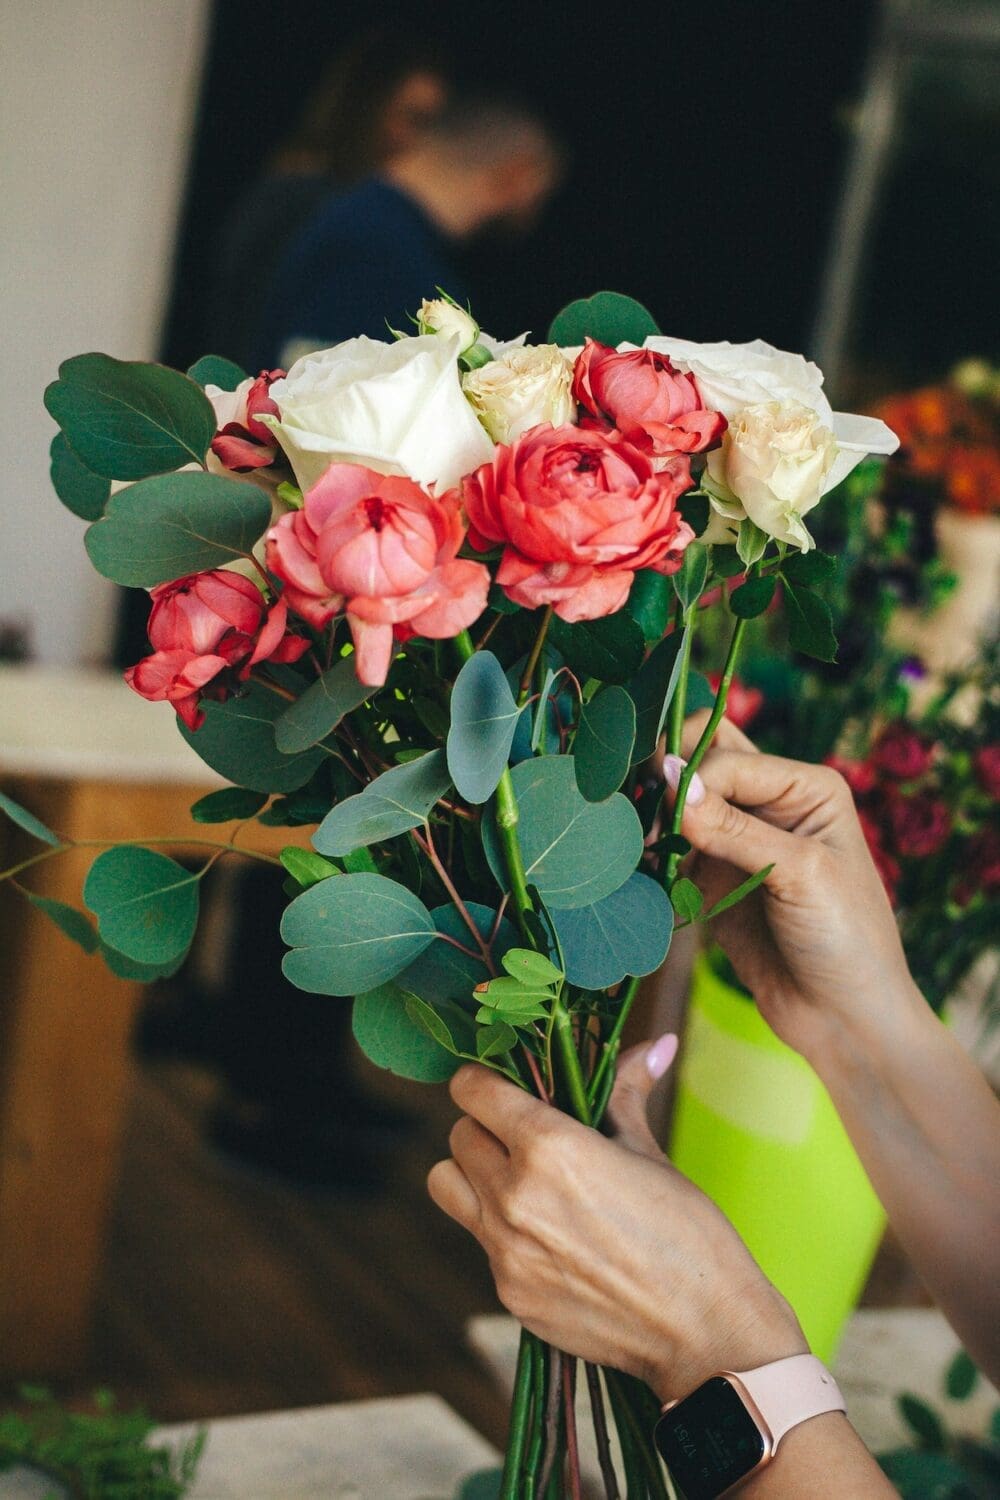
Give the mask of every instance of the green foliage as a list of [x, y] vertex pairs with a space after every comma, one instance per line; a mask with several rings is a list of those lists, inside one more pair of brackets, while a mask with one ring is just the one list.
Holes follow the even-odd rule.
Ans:
[[247, 378], [247, 373], [231, 360], [217, 355], [204, 355], [187, 370], [187, 376], [204, 389], [207, 385], [211, 384], [224, 391], [234, 391]]
[[86, 521], [96, 521], [102, 514], [110, 493], [110, 480], [92, 473], [69, 446], [64, 435], [60, 431], [50, 445], [50, 477], [56, 493], [63, 505], [75, 515]]
[[624, 342], [642, 345], [646, 337], [660, 332], [653, 316], [642, 304], [628, 296], [610, 291], [601, 291], [588, 298], [571, 302], [558, 313], [549, 326], [547, 341], [566, 347], [581, 345], [587, 336], [612, 347]]
[[581, 681], [594, 678], [606, 683], [625, 683], [638, 670], [644, 654], [645, 642], [643, 632], [626, 608], [600, 619], [569, 624], [555, 616], [549, 626], [548, 641], [559, 651], [566, 663]]
[[831, 611], [825, 601], [810, 589], [792, 585], [785, 577], [785, 606], [788, 622], [789, 642], [793, 649], [821, 661], [832, 662], [836, 659], [837, 643], [834, 635]]
[[466, 1477], [459, 1486], [454, 1500], [498, 1500], [503, 1471], [499, 1468], [491, 1468], [478, 1471]]
[[326, 816], [313, 837], [313, 843], [320, 853], [337, 856], [392, 838], [424, 823], [433, 807], [450, 786], [451, 780], [444, 752], [435, 750], [381, 774], [359, 793], [337, 804]]
[[398, 1075], [415, 1081], [431, 1083], [444, 1081], [451, 1077], [459, 1064], [452, 1052], [442, 1046], [412, 1017], [406, 1003], [415, 996], [396, 984], [388, 983], [357, 996], [353, 1005], [353, 1034], [363, 1052], [374, 1064]]
[[764, 883], [775, 866], [770, 864], [751, 875], [713, 905], [708, 911], [703, 913], [703, 920], [709, 920], [728, 910], [736, 905]]
[[112, 948], [104, 942], [100, 942], [98, 951], [109, 970], [118, 977], [129, 981], [141, 983], [151, 983], [170, 976], [177, 972], [187, 955], [183, 952], [168, 962], [156, 964], [138, 962]]
[[355, 874], [314, 885], [289, 904], [281, 923], [281, 935], [292, 950], [283, 957], [283, 972], [290, 982], [305, 991], [346, 997], [373, 989], [394, 978], [435, 939], [432, 917], [422, 902], [401, 884], [376, 874]]
[[121, 844], [98, 855], [91, 866], [83, 887], [84, 902], [97, 918], [99, 935], [113, 949], [140, 964], [157, 966], [171, 963], [185, 954], [193, 938], [198, 918], [198, 878], [172, 859], [153, 850]]
[[697, 537], [701, 536], [707, 528], [710, 517], [710, 504], [707, 496], [703, 493], [691, 491], [680, 496], [677, 502], [677, 509], [684, 520], [692, 529]]
[[945, 1390], [948, 1397], [954, 1400], [963, 1401], [970, 1397], [979, 1381], [979, 1373], [976, 1366], [964, 1349], [960, 1349], [948, 1367], [945, 1376]]
[[216, 429], [215, 410], [196, 382], [179, 372], [156, 364], [120, 361], [104, 354], [92, 353], [71, 358], [60, 365], [59, 378], [46, 389], [44, 403], [80, 459], [93, 473], [110, 479], [133, 480], [172, 471], [189, 462], [202, 463]]
[[920, 1451], [904, 1448], [878, 1456], [878, 1463], [903, 1500], [976, 1500], [979, 1495], [985, 1500], [988, 1492], [970, 1488], [968, 1472], [952, 1459], [940, 1453]]
[[479, 1028], [476, 1032], [475, 1040], [476, 1052], [479, 1059], [484, 1062], [491, 1058], [505, 1056], [517, 1044], [517, 1034], [513, 1027], [503, 1021], [496, 1021]]
[[776, 587], [776, 579], [774, 575], [752, 577], [742, 585], [734, 590], [730, 596], [730, 606], [734, 615], [743, 619], [753, 619], [764, 613], [770, 605], [774, 596]]
[[837, 570], [836, 559], [826, 553], [814, 549], [807, 552], [795, 552], [788, 555], [782, 563], [782, 572], [785, 578], [794, 585], [809, 587], [830, 581]]
[[321, 881], [342, 873], [338, 866], [323, 858], [320, 854], [291, 845], [284, 848], [280, 855], [281, 863], [295, 882], [303, 889], [307, 889]]
[[731, 578], [746, 572], [746, 567], [735, 546], [723, 544], [712, 544], [712, 571], [718, 578]]
[[[479, 1002], [476, 1020], [491, 1029], [491, 1037], [498, 1042], [508, 1034], [502, 1027], [517, 1028], [548, 1017], [563, 982], [563, 974], [550, 960], [533, 950], [514, 947], [506, 953], [502, 961], [506, 974], [476, 987], [475, 997]], [[502, 1050], [509, 1050], [510, 1042]]]
[[462, 797], [475, 805], [486, 802], [495, 789], [507, 764], [520, 712], [499, 660], [490, 651], [479, 651], [463, 664], [452, 691], [450, 707], [451, 721], [447, 737], [447, 761], [452, 780]]
[[501, 964], [507, 975], [526, 986], [536, 985], [549, 986], [558, 984], [564, 977], [561, 970], [544, 955], [532, 949], [515, 947], [508, 950], [502, 957]]
[[305, 785], [324, 758], [323, 750], [315, 747], [294, 755], [285, 755], [276, 747], [275, 724], [285, 710], [285, 700], [259, 684], [253, 682], [242, 695], [222, 703], [204, 702], [205, 721], [198, 730], [192, 730], [178, 720], [179, 733], [211, 769], [241, 787], [260, 792], [290, 793]]
[[188, 574], [222, 566], [249, 555], [270, 520], [270, 499], [260, 488], [211, 473], [189, 471], [159, 475], [121, 490], [108, 501], [103, 518], [95, 522], [86, 532], [85, 545], [94, 567], [103, 576], [121, 585], [148, 588]]
[[921, 1447], [937, 1452], [943, 1451], [946, 1445], [945, 1430], [939, 1417], [928, 1404], [912, 1394], [904, 1393], [897, 1398], [897, 1405], [900, 1415]]
[[[474, 986], [486, 980], [490, 975], [479, 954], [465, 953], [449, 942], [433, 942], [399, 976], [399, 985], [432, 1003], [450, 1001], [468, 1007]], [[470, 946], [470, 935], [461, 916], [451, 904], [432, 909], [431, 916], [436, 931]], [[488, 939], [496, 921], [496, 913], [490, 907], [467, 901], [466, 908], [482, 938]], [[517, 941], [512, 923], [502, 919], [492, 946], [493, 962], [502, 961], [503, 954]]]
[[674, 591], [670, 578], [650, 569], [638, 571], [635, 575], [626, 608], [640, 628], [647, 643], [658, 642], [664, 634], [672, 616], [674, 604]]
[[[544, 756], [527, 761], [514, 768], [511, 775], [520, 814], [517, 832], [528, 882], [536, 887], [543, 901], [554, 910], [589, 905], [614, 891], [629, 878], [641, 857], [643, 836], [640, 821], [630, 801], [618, 792], [599, 804], [586, 801], [578, 789], [570, 756]], [[498, 836], [492, 816], [483, 821], [483, 842], [487, 859], [501, 889], [506, 889], [506, 872]]]
[[641, 976], [655, 971], [666, 957], [671, 941], [674, 918], [670, 903], [662, 886], [642, 873], [637, 872], [616, 891], [594, 904], [572, 910], [553, 911], [552, 918], [566, 967], [566, 978], [573, 984], [589, 990], [606, 990], [627, 976]]
[[68, 904], [30, 892], [25, 892], [27, 898], [33, 906], [45, 913], [66, 936], [76, 943], [88, 954], [95, 952], [98, 947], [98, 936], [92, 924], [84, 914]]
[[601, 802], [619, 789], [629, 770], [636, 734], [636, 709], [628, 693], [621, 686], [611, 685], [602, 689], [583, 706], [573, 749], [573, 760], [578, 788], [588, 801]]
[[207, 1434], [200, 1432], [181, 1446], [150, 1443], [156, 1425], [144, 1412], [117, 1413], [113, 1397], [106, 1391], [94, 1393], [94, 1414], [62, 1410], [45, 1390], [25, 1386], [20, 1393], [22, 1402], [30, 1403], [30, 1410], [0, 1414], [0, 1473], [22, 1466], [36, 1471], [81, 1500], [178, 1500], [192, 1484]]
[[356, 708], [377, 690], [373, 687], [360, 683], [357, 676], [355, 656], [351, 655], [339, 661], [308, 687], [304, 693], [279, 716], [275, 723], [275, 743], [282, 754], [296, 754], [307, 750], [327, 737], [346, 714]]
[[638, 764], [653, 754], [662, 731], [678, 679], [683, 632], [675, 631], [670, 635], [665, 637], [650, 655], [628, 689], [636, 710], [636, 733], [632, 758], [633, 764]]
[[58, 847], [63, 840], [14, 799], [0, 792], [0, 811], [25, 832], [53, 847]]
[[474, 1041], [474, 1026], [469, 1016], [457, 1006], [450, 1002], [440, 1002], [433, 1007], [416, 995], [409, 994], [405, 998], [405, 1009], [412, 1023], [419, 1028], [441, 1049], [456, 1059], [478, 1060], [473, 1049]]
[[268, 802], [267, 793], [240, 787], [229, 787], [210, 793], [196, 801], [190, 809], [192, 818], [195, 822], [206, 824], [222, 823], [254, 817]]
[[767, 547], [769, 539], [767, 533], [755, 525], [748, 517], [740, 522], [737, 538], [736, 550], [740, 559], [746, 566], [750, 566], [762, 558]]
[[685, 610], [694, 605], [705, 591], [708, 579], [710, 554], [707, 547], [697, 542], [693, 542], [685, 549], [680, 569], [672, 576], [671, 581], [678, 599]]
[[684, 876], [674, 882], [670, 892], [670, 901], [677, 916], [683, 921], [691, 922], [697, 919], [701, 913], [703, 905], [702, 894], [694, 882]]

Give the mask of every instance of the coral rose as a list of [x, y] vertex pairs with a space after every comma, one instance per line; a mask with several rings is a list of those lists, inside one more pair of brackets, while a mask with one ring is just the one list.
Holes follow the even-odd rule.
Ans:
[[726, 428], [726, 419], [720, 412], [707, 410], [693, 375], [676, 370], [668, 355], [649, 349], [619, 351], [588, 338], [574, 366], [573, 397], [601, 426], [617, 428], [634, 445], [657, 455], [699, 452], [719, 442]]
[[384, 682], [391, 662], [394, 633], [448, 639], [473, 623], [485, 607], [490, 577], [485, 565], [456, 558], [465, 533], [455, 495], [433, 498], [408, 478], [382, 475], [360, 465], [334, 463], [306, 495], [303, 508], [282, 517], [267, 533], [267, 567], [286, 584], [282, 597], [291, 609], [319, 629], [344, 609], [355, 644], [359, 681], [374, 686]]
[[651, 569], [666, 574], [676, 573], [693, 532], [676, 511], [676, 500], [692, 483], [687, 459], [673, 456], [657, 473], [650, 458], [616, 433], [541, 425], [528, 432], [512, 446], [499, 447], [493, 460], [464, 481], [462, 493], [470, 524], [469, 542], [480, 551], [500, 542], [506, 547], [496, 578], [512, 601], [530, 608], [552, 604], [557, 615], [569, 622], [594, 619], [616, 612], [626, 601], [636, 569]]
[[126, 671], [125, 679], [136, 692], [151, 701], [169, 701], [189, 728], [198, 729], [205, 718], [198, 701], [203, 697], [222, 701], [249, 675], [253, 666], [263, 661], [294, 662], [308, 649], [309, 640], [287, 632], [287, 606], [281, 599], [268, 606], [256, 583], [235, 571], [211, 570], [161, 585], [150, 591], [153, 602], [147, 633], [155, 652]]

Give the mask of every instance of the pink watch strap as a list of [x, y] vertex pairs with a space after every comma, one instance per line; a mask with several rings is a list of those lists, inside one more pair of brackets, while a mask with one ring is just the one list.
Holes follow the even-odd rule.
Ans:
[[835, 1380], [822, 1362], [812, 1354], [801, 1354], [782, 1359], [747, 1372], [730, 1372], [745, 1390], [760, 1413], [771, 1435], [773, 1450], [788, 1431], [809, 1418], [829, 1412], [846, 1410], [845, 1402]]

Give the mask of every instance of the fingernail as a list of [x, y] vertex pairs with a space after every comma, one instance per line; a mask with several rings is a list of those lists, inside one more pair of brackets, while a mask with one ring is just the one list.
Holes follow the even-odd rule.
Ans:
[[666, 1033], [651, 1045], [646, 1054], [646, 1064], [648, 1072], [654, 1080], [659, 1080], [664, 1076], [670, 1067], [677, 1053], [679, 1042], [678, 1036], [673, 1033]]
[[705, 794], [705, 786], [699, 774], [695, 772], [690, 781], [686, 800], [686, 806], [696, 806], [704, 800]]
[[[686, 760], [675, 754], [668, 754], [664, 757], [663, 766], [664, 779], [675, 792], [678, 788], [681, 776], [687, 765]], [[705, 799], [705, 786], [699, 774], [695, 772], [688, 785], [686, 805], [695, 807]]]

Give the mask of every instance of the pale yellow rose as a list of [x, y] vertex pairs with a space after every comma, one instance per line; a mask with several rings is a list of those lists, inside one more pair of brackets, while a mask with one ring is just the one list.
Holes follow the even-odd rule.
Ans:
[[510, 443], [526, 431], [543, 422], [555, 427], [575, 422], [576, 407], [571, 394], [572, 366], [555, 344], [510, 348], [498, 358], [463, 376], [464, 392], [486, 431], [495, 442]]

